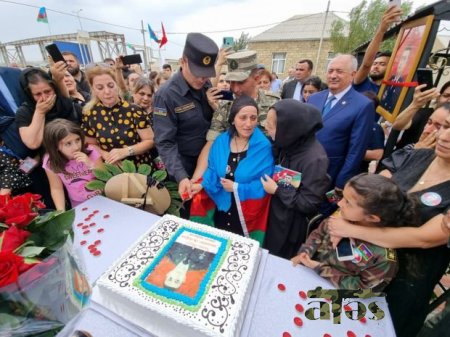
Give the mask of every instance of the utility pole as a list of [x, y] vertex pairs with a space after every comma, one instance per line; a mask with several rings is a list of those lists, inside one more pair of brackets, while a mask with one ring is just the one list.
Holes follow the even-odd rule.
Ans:
[[327, 8], [326, 10], [322, 28], [322, 30], [319, 45], [316, 60], [316, 64], [315, 68], [318, 69], [319, 65], [319, 61], [322, 47], [323, 40], [326, 23], [329, 11], [330, 5], [330, 0], [328, 0]]
[[146, 74], [149, 74], [148, 70], [148, 60], [147, 55], [146, 40], [145, 35], [146, 31], [144, 28], [143, 20], [141, 20], [141, 30], [143, 37], [143, 43], [144, 49], [143, 53], [144, 61], [144, 70]]

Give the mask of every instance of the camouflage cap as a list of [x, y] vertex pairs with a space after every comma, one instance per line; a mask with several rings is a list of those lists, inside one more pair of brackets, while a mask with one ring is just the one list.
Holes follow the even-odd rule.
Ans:
[[247, 50], [234, 53], [228, 56], [227, 57], [228, 72], [226, 76], [226, 81], [245, 81], [249, 76], [252, 70], [256, 68], [257, 66], [256, 52]]

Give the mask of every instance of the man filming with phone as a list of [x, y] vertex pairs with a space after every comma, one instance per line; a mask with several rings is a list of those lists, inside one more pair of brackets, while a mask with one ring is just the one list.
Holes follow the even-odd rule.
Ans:
[[62, 54], [67, 65], [67, 69], [69, 72], [74, 78], [77, 84], [78, 91], [81, 91], [89, 93], [90, 92], [90, 88], [86, 78], [85, 74], [80, 68], [79, 60], [77, 56], [73, 53], [71, 52], [65, 51], [60, 54]]

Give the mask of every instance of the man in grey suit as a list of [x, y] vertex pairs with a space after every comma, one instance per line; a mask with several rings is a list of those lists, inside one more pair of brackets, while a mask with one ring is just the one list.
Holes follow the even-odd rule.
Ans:
[[301, 94], [303, 82], [309, 77], [311, 76], [313, 68], [313, 62], [308, 59], [302, 59], [296, 64], [295, 73], [295, 79], [284, 84], [281, 94], [282, 99], [288, 98], [292, 98], [303, 102], [303, 98]]

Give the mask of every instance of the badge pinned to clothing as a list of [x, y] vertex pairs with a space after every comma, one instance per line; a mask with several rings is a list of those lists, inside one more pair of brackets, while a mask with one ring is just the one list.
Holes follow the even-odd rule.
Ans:
[[439, 205], [442, 201], [442, 197], [437, 193], [433, 192], [429, 192], [425, 193], [420, 196], [420, 200], [424, 205], [429, 206], [435, 206]]

